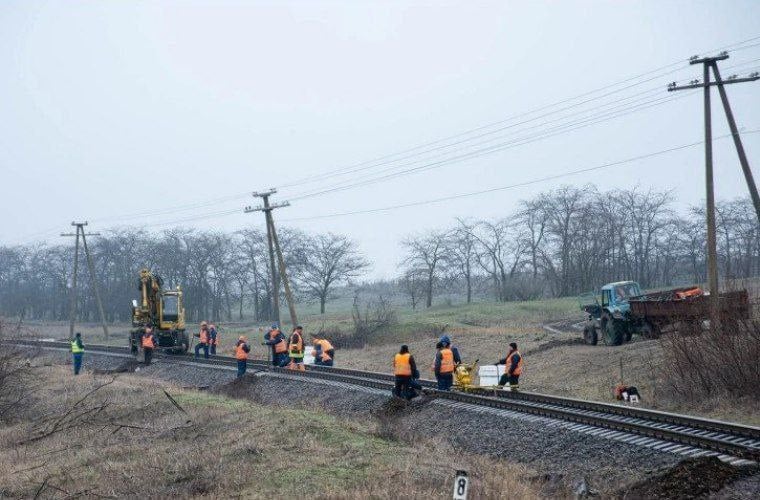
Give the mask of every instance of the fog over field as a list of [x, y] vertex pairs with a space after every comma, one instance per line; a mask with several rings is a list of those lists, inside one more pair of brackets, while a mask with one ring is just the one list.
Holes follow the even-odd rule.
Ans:
[[[594, 184], [603, 191], [632, 188], [670, 190], [678, 212], [702, 203], [704, 195], [704, 154], [702, 144], [565, 177], [568, 172], [608, 164], [702, 141], [702, 99], [700, 91], [667, 93], [666, 84], [700, 78], [701, 68], [688, 66], [688, 57], [728, 49], [731, 58], [720, 63], [724, 75], [745, 75], [760, 68], [760, 3], [755, 1], [695, 2], [196, 2], [31, 2], [18, 0], [0, 4], [0, 154], [5, 216], [0, 219], [0, 246], [43, 241], [59, 244], [71, 220], [89, 220], [92, 231], [128, 224], [157, 231], [176, 226], [232, 231], [265, 227], [261, 213], [243, 214], [243, 207], [259, 203], [247, 193], [278, 186], [275, 201], [291, 200], [291, 206], [274, 212], [278, 225], [314, 233], [333, 232], [351, 237], [372, 265], [369, 277], [394, 277], [405, 251], [399, 243], [408, 235], [451, 226], [457, 217], [500, 218], [517, 211], [519, 201], [564, 185]], [[730, 200], [748, 194], [732, 142], [723, 137], [728, 131], [717, 94], [713, 93], [717, 199]], [[760, 175], [760, 82], [731, 85], [728, 92], [752, 167]], [[352, 213], [449, 197], [513, 185], [511, 189], [370, 213]]]

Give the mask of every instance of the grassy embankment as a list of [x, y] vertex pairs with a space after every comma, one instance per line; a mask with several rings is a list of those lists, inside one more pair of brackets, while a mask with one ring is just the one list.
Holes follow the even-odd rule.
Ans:
[[[425, 498], [450, 497], [456, 467], [468, 470], [473, 474], [473, 497], [496, 498], [509, 491], [511, 498], [536, 498], [535, 488], [528, 483], [526, 469], [497, 460], [462, 454], [432, 442], [404, 443], [383, 438], [375, 422], [346, 421], [318, 410], [300, 410], [259, 405], [253, 402], [173, 387], [126, 374], [84, 398], [86, 392], [111, 379], [109, 375], [71, 377], [69, 366], [40, 367], [39, 391], [33, 395], [32, 403], [0, 429], [0, 497], [67, 497], [74, 496], [135, 497], [198, 496], [263, 498], [317, 496], [336, 498], [394, 497], [403, 496]], [[177, 409], [163, 394], [165, 387], [184, 410]]]

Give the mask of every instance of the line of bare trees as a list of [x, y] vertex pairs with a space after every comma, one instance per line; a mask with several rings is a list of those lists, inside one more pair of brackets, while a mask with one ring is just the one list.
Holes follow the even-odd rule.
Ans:
[[[638, 189], [602, 191], [589, 184], [582, 188], [564, 187], [521, 201], [516, 212], [495, 220], [458, 219], [453, 227], [408, 238], [402, 242], [406, 252], [403, 274], [398, 279], [399, 287], [407, 296], [413, 308], [432, 305], [435, 293], [450, 295], [453, 289], [469, 303], [474, 296], [491, 297], [497, 301], [524, 300], [548, 296], [566, 296], [593, 289], [607, 282], [621, 280], [635, 280], [645, 287], [666, 286], [705, 282], [705, 220], [702, 208], [691, 208], [686, 215], [678, 215], [673, 208], [674, 198], [670, 192]], [[718, 204], [719, 263], [721, 274], [728, 278], [745, 278], [760, 275], [760, 230], [750, 199], [741, 198]]]
[[[158, 234], [130, 228], [110, 230], [89, 241], [107, 318], [111, 321], [129, 321], [131, 300], [138, 297], [137, 279], [139, 269], [146, 267], [161, 275], [167, 288], [182, 285], [188, 319], [242, 319], [249, 310], [256, 320], [270, 319], [271, 278], [265, 233], [256, 229], [246, 229], [233, 234], [177, 228]], [[73, 256], [72, 245], [32, 245], [26, 246], [0, 247], [0, 315], [39, 320], [63, 320], [68, 318]], [[353, 242], [345, 236], [332, 234], [309, 235], [299, 231], [283, 229], [279, 237], [299, 300], [319, 302], [323, 312], [335, 288], [360, 274], [368, 265]], [[90, 291], [85, 269], [78, 282], [78, 309], [80, 318], [93, 321], [98, 320], [94, 294]]]

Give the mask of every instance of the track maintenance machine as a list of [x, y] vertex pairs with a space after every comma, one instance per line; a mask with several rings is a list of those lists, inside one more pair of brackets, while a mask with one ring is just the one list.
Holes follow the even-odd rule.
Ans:
[[132, 354], [137, 354], [141, 341], [141, 337], [146, 326], [152, 326], [159, 348], [169, 349], [176, 353], [183, 353], [188, 351], [189, 345], [189, 337], [185, 330], [185, 313], [182, 300], [183, 294], [179, 286], [174, 290], [163, 290], [163, 281], [159, 275], [151, 273], [148, 269], [142, 269], [139, 274], [138, 287], [141, 299], [132, 301], [132, 324], [133, 328], [130, 332], [130, 345]]

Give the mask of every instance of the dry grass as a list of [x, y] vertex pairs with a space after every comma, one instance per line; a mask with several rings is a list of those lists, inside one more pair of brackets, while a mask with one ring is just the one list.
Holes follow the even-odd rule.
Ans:
[[136, 497], [266, 497], [307, 496], [336, 498], [403, 497], [450, 497], [454, 471], [459, 468], [471, 471], [474, 498], [498, 498], [509, 492], [510, 498], [537, 498], [535, 487], [527, 481], [525, 468], [490, 459], [454, 453], [450, 448], [430, 442], [409, 445], [379, 437], [375, 422], [347, 422], [322, 412], [268, 407], [244, 400], [166, 387], [186, 412], [176, 409], [158, 384], [133, 375], [121, 377], [96, 391], [82, 405], [107, 408], [95, 416], [72, 420], [75, 426], [29, 442], [29, 436], [38, 436], [85, 394], [107, 379], [84, 375], [74, 379], [66, 366], [40, 367], [40, 372], [48, 382], [36, 404], [15, 423], [0, 429], [0, 495], [7, 497], [129, 496]]

